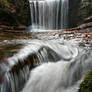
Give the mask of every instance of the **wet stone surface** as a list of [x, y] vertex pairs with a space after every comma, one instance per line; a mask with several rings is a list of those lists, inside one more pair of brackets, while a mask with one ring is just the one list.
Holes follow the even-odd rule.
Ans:
[[13, 54], [17, 53], [19, 49], [20, 49], [22, 44], [0, 44], [0, 60], [3, 61], [4, 61], [9, 57], [13, 56]]

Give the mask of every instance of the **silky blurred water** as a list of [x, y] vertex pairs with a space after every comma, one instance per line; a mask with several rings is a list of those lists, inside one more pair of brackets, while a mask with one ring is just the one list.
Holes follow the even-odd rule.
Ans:
[[0, 80], [2, 77], [2, 83], [0, 83], [0, 92], [78, 92], [79, 86], [86, 73], [92, 68], [92, 52], [90, 48], [90, 50], [86, 47], [80, 47], [78, 42], [74, 39], [68, 41], [63, 39], [65, 38], [64, 37], [60, 37], [60, 35], [51, 34], [37, 33], [35, 32], [55, 31], [58, 29], [63, 29], [68, 27], [68, 17], [69, 1], [67, 0], [39, 0], [41, 1], [33, 0], [28, 0], [30, 1], [31, 19], [32, 24], [31, 28], [32, 34], [34, 39], [30, 39], [30, 37], [25, 39], [25, 35], [23, 40], [21, 37], [21, 39], [7, 40], [0, 41], [1, 46], [0, 47], [1, 52], [0, 53], [2, 54], [0, 58], [2, 62], [0, 62]]
[[40, 31], [41, 33], [41, 31], [45, 32], [43, 31], [54, 30], [52, 31], [60, 29], [64, 29], [68, 28], [68, 14], [69, 4], [69, 0], [29, 0], [30, 4], [30, 9], [31, 25], [31, 29], [36, 29], [34, 30], [30, 30], [34, 32], [34, 31], [36, 32]]
[[[49, 47], [54, 51], [60, 56], [60, 60], [56, 62], [52, 63], [49, 60], [48, 63], [44, 63], [40, 66], [31, 71], [30, 76], [30, 77], [24, 88], [22, 92], [78, 92], [80, 82], [85, 74], [86, 73], [91, 69], [92, 65], [92, 54], [91, 52], [77, 46], [79, 45], [74, 41], [66, 41], [54, 40], [52, 41], [43, 42], [39, 41], [30, 43], [36, 45], [36, 47], [38, 47], [44, 45], [48, 46]], [[32, 48], [31, 45], [30, 47]], [[33, 47], [35, 48], [34, 45]]]

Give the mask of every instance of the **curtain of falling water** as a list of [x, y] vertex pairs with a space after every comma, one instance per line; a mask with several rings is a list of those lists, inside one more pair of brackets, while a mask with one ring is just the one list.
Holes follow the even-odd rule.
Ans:
[[59, 29], [64, 29], [68, 28], [68, 15], [69, 1], [67, 0], [29, 0], [30, 4], [31, 15], [31, 19], [32, 27], [33, 27], [37, 29], [42, 29], [49, 30], [56, 29], [54, 30]]

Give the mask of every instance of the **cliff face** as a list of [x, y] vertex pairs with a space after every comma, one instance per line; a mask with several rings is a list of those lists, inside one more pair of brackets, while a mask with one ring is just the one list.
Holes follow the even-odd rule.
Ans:
[[29, 19], [29, 13], [30, 11], [29, 4], [28, 0], [0, 0], [0, 24], [9, 25], [21, 25], [19, 24], [29, 25], [30, 20]]
[[70, 6], [69, 11], [69, 15], [70, 19], [69, 17], [70, 24], [70, 27], [73, 27], [84, 23], [85, 22], [85, 18], [90, 17], [88, 16], [92, 16], [92, 0], [70, 0], [69, 3], [70, 1], [69, 5], [70, 3], [69, 7]]
[[81, 3], [81, 5], [79, 9], [78, 16], [79, 17], [78, 22], [79, 20], [78, 24], [83, 23], [82, 21], [86, 20], [84, 19], [90, 16], [92, 16], [92, 0], [82, 0]]

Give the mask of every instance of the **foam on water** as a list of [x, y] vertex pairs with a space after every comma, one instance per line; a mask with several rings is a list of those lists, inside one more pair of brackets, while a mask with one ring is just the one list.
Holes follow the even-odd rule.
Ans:
[[60, 56], [63, 57], [62, 59], [55, 63], [47, 63], [43, 64], [40, 66], [36, 68], [30, 73], [30, 77], [29, 80], [24, 88], [22, 92], [77, 92], [79, 87], [80, 81], [83, 77], [85, 73], [87, 73], [92, 66], [92, 53], [89, 52], [82, 49], [78, 48], [72, 44], [70, 44], [67, 42], [64, 44], [59, 44], [59, 46], [57, 42], [57, 47], [55, 42], [53, 46], [51, 43], [47, 43], [49, 44], [48, 46], [52, 45], [51, 48], [55, 48], [53, 50], [55, 49]]
[[[4, 65], [0, 65], [0, 68], [3, 69], [2, 74], [6, 72], [5, 77], [4, 83], [0, 87], [0, 91], [3, 92], [19, 92], [22, 88], [24, 89], [20, 92], [75, 92], [75, 90], [78, 91], [78, 86], [79, 88], [80, 81], [83, 77], [92, 67], [92, 52], [89, 51], [85, 49], [79, 47], [77, 43], [73, 40], [69, 41], [66, 41], [58, 39], [56, 40], [35, 40], [31, 40], [16, 54], [12, 57], [8, 58], [7, 63], [4, 63]], [[30, 72], [30, 68], [28, 66], [24, 66], [23, 68], [19, 70], [18, 74], [15, 72], [7, 72], [11, 70], [13, 66], [17, 65], [19, 62], [23, 63], [26, 58], [30, 57], [30, 55], [34, 55], [32, 54], [36, 55], [39, 61], [38, 66]], [[24, 86], [25, 82], [27, 84]], [[8, 66], [5, 65], [9, 64], [8, 65]], [[21, 68], [21, 65], [20, 66]]]

